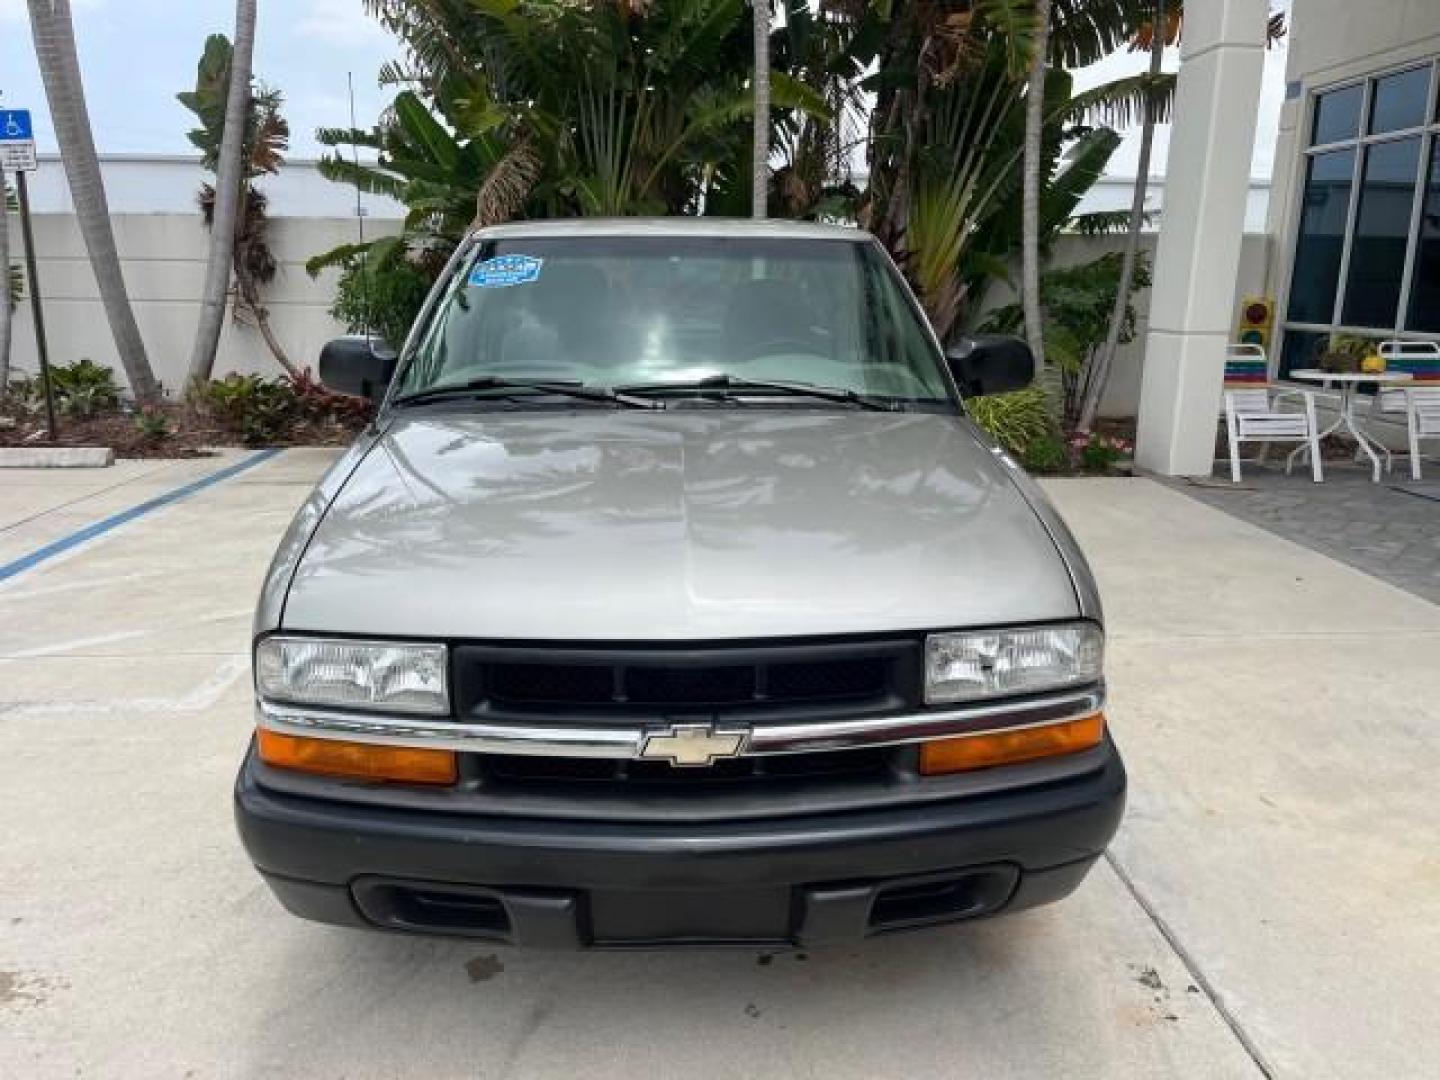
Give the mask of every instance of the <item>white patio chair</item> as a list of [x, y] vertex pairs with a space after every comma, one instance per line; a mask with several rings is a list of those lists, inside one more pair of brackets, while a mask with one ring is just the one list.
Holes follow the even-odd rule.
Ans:
[[[1229, 346], [1227, 352], [1224, 389], [1224, 412], [1228, 439], [1232, 482], [1241, 483], [1240, 444], [1247, 443], [1291, 442], [1300, 444], [1286, 459], [1286, 473], [1290, 474], [1296, 454], [1308, 450], [1314, 483], [1323, 482], [1323, 473], [1314, 392], [1302, 390], [1277, 390], [1269, 385], [1268, 362], [1263, 346], [1242, 344]], [[1279, 407], [1282, 402], [1291, 399], [1300, 401], [1301, 409], [1284, 410]]]
[[1440, 344], [1428, 341], [1409, 341], [1391, 340], [1380, 343], [1379, 352], [1386, 362], [1386, 371], [1406, 371], [1414, 377], [1412, 382], [1400, 385], [1382, 386], [1372, 400], [1370, 410], [1372, 419], [1390, 416], [1404, 415], [1406, 420], [1411, 479], [1417, 481], [1422, 480], [1420, 444], [1422, 440], [1440, 439]]

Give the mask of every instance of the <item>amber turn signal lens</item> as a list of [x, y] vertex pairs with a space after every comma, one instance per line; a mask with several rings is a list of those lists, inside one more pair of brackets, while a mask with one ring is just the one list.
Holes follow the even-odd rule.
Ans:
[[1083, 751], [1098, 745], [1104, 737], [1105, 717], [1098, 713], [1090, 716], [1060, 723], [939, 740], [921, 744], [920, 774], [930, 776], [1024, 762]]
[[286, 735], [262, 728], [257, 730], [259, 756], [266, 763], [275, 767], [327, 775], [422, 784], [453, 784], [457, 777], [456, 756], [452, 751], [393, 747]]

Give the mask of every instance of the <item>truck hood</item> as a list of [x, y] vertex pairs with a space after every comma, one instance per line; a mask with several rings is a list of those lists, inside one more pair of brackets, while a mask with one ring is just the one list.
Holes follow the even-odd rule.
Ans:
[[654, 411], [588, 410], [515, 414], [433, 412], [397, 420], [356, 467], [315, 530], [291, 582], [281, 621], [294, 630], [443, 639], [619, 641], [714, 640], [966, 627], [1074, 618], [1079, 613], [1075, 585], [1054, 541], [1005, 468], [962, 418], [942, 415], [756, 409]]

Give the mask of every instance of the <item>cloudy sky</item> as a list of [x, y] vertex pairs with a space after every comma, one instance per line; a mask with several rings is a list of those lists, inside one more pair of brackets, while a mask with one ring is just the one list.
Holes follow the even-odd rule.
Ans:
[[[96, 140], [102, 152], [183, 153], [189, 149], [185, 136], [192, 117], [176, 102], [174, 94], [193, 85], [196, 62], [207, 34], [233, 31], [233, 0], [73, 0], [78, 39]], [[294, 138], [293, 156], [305, 158], [319, 153], [312, 134], [318, 126], [344, 126], [347, 122], [346, 75], [354, 72], [360, 126], [369, 126], [386, 100], [376, 85], [375, 72], [395, 51], [392, 40], [363, 14], [361, 0], [270, 0], [261, 4], [256, 70], [260, 78], [284, 91]], [[55, 150], [29, 32], [25, 0], [0, 0], [0, 104], [34, 109], [41, 152]], [[1284, 89], [1284, 48], [1269, 53], [1253, 173], [1268, 177], [1273, 158], [1273, 133]], [[1145, 57], [1121, 54], [1080, 74], [1079, 83], [1089, 85], [1145, 66]], [[1116, 175], [1133, 175], [1136, 155], [1133, 137], [1111, 163]], [[1163, 172], [1164, 132], [1157, 147], [1156, 172]], [[1178, 55], [1167, 58], [1172, 70], [1178, 63]]]
[[[186, 137], [194, 117], [175, 100], [175, 93], [193, 87], [197, 62], [206, 37], [212, 33], [233, 34], [234, 0], [71, 0], [93, 129], [101, 152], [184, 153], [190, 149]], [[374, 77], [380, 65], [396, 53], [392, 40], [363, 13], [360, 0], [261, 0], [255, 65], [258, 78], [283, 90], [294, 137], [294, 156], [314, 156], [318, 151], [312, 135], [316, 127], [348, 125], [346, 72], [354, 73], [361, 126], [372, 123], [383, 102]], [[25, 0], [0, 0], [0, 101], [7, 106], [33, 108], [41, 152], [56, 150], [34, 54]]]

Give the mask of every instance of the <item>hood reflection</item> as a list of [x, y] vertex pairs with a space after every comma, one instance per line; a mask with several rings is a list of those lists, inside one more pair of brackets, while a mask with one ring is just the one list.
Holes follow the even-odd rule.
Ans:
[[371, 633], [372, 604], [384, 607], [388, 632], [462, 637], [609, 638], [729, 637], [738, 634], [834, 633], [980, 621], [993, 609], [1017, 618], [1013, 583], [1025, 582], [1024, 618], [1063, 618], [1074, 612], [1074, 592], [1049, 538], [1004, 473], [958, 419], [950, 416], [724, 409], [649, 413], [586, 411], [426, 415], [401, 419], [362, 463], [325, 518], [300, 566], [286, 618]]

